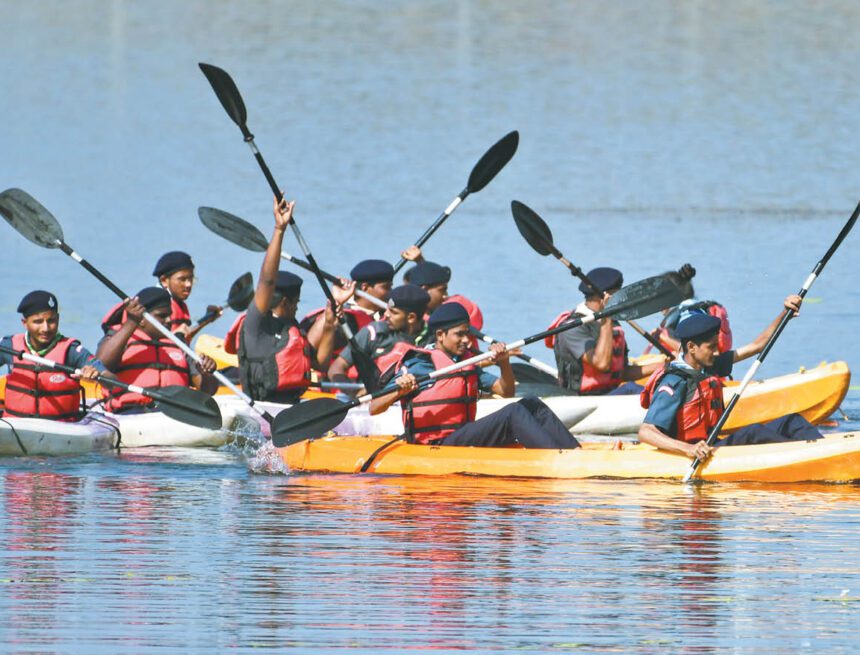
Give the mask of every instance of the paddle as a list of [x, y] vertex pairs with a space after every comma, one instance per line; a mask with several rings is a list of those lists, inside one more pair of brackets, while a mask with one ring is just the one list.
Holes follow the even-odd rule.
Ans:
[[[0, 193], [0, 212], [11, 226], [32, 243], [48, 249], [59, 249], [78, 263], [121, 299], [125, 299], [129, 297], [109, 279], [65, 243], [62, 228], [56, 219], [49, 211], [23, 190], [12, 188]], [[195, 362], [200, 363], [200, 356], [181, 339], [147, 312], [143, 312], [145, 319], [163, 335], [171, 341]], [[221, 373], [217, 370], [212, 373], [220, 383], [229, 388], [265, 420], [271, 423], [274, 419], [268, 412], [257, 407], [253, 399], [246, 395]]]
[[[195, 390], [180, 386], [172, 386], [155, 389], [144, 388], [137, 385], [128, 384], [101, 374], [95, 378], [104, 386], [114, 387], [149, 397], [156, 401], [157, 408], [172, 419], [198, 427], [209, 429], [217, 429], [222, 427], [222, 418], [219, 406], [211, 396]], [[82, 371], [27, 352], [0, 346], [0, 352], [4, 352], [40, 365], [44, 367], [74, 375], [81, 375]]]
[[[568, 322], [554, 328], [508, 344], [507, 349], [515, 349], [583, 324], [609, 317], [626, 319], [649, 315], [683, 301], [683, 294], [667, 276], [656, 276], [635, 283], [621, 289], [609, 300], [604, 310], [587, 317], [577, 316]], [[363, 395], [348, 403], [342, 403], [334, 399], [324, 399], [309, 401], [286, 409], [279, 413], [272, 427], [272, 441], [277, 448], [324, 434], [342, 421], [349, 409], [391, 392], [394, 388], [387, 388]], [[425, 384], [438, 377], [491, 358], [494, 353], [486, 352], [434, 371], [426, 376], [417, 376], [418, 385]]]
[[[552, 233], [547, 225], [536, 212], [523, 203], [515, 200], [511, 203], [512, 215], [521, 234], [532, 248], [542, 256], [552, 255], [568, 268], [572, 275], [578, 278], [591, 288], [596, 293], [600, 293], [598, 289], [579, 267], [567, 260], [559, 250], [554, 246]], [[630, 326], [663, 354], [671, 359], [675, 355], [654, 337], [632, 321], [626, 321]]]
[[249, 271], [234, 281], [229, 290], [227, 299], [221, 305], [217, 306], [217, 311], [209, 312], [198, 320], [198, 326], [208, 323], [218, 315], [225, 305], [228, 306], [236, 312], [241, 312], [246, 310], [254, 296], [253, 276]]
[[[454, 211], [470, 194], [481, 190], [499, 173], [515, 154], [518, 146], [519, 136], [518, 130], [510, 132], [497, 142], [484, 154], [471, 171], [466, 187], [459, 194], [415, 243], [420, 249], [426, 242]], [[407, 260], [401, 257], [394, 267], [395, 275], [406, 264]]]
[[[259, 252], [265, 251], [268, 245], [264, 236], [257, 227], [241, 218], [225, 211], [209, 207], [198, 207], [198, 214], [202, 223], [214, 233], [248, 250]], [[525, 354], [514, 355], [553, 377], [553, 383], [557, 383], [557, 373], [556, 369]], [[372, 295], [360, 290], [356, 289], [355, 294], [366, 299], [384, 311], [388, 307], [387, 303]], [[308, 263], [282, 251], [280, 257], [308, 271], [314, 270]], [[496, 343], [495, 339], [473, 328], [470, 328], [475, 336], [488, 343]], [[323, 277], [334, 284], [340, 284], [339, 279], [326, 271], [319, 270]]]
[[[550, 379], [552, 384], [558, 384], [558, 370], [551, 366], [526, 354], [522, 353], [514, 356], [528, 363], [530, 367], [534, 369], [539, 373], [542, 380]], [[474, 336], [488, 344], [498, 343], [498, 340], [490, 336], [475, 328], [470, 326], [470, 331]], [[521, 367], [516, 370], [521, 370], [528, 367]]]
[[[273, 177], [262, 155], [254, 142], [254, 137], [247, 127], [247, 114], [241, 94], [229, 74], [221, 68], [205, 63], [198, 64], [228, 115], [240, 129], [269, 185], [278, 202], [285, 200], [283, 194]], [[345, 315], [341, 314], [338, 318], [340, 329], [349, 342], [359, 376], [367, 389], [376, 389], [378, 385], [378, 371], [370, 358], [360, 351]], [[325, 296], [333, 308], [338, 307], [307, 244], [304, 239], [293, 216], [289, 224]]]
[[[711, 446], [716, 442], [722, 429], [746, 388], [757, 372], [762, 363], [793, 316], [793, 312], [788, 311], [783, 316], [779, 324], [750, 368], [720, 417], [709, 433], [706, 443]], [[849, 233], [860, 216], [860, 202], [821, 260], [817, 263], [797, 294], [803, 299], [832, 256]], [[695, 458], [683, 480], [686, 484], [695, 475], [702, 463], [701, 459]]]

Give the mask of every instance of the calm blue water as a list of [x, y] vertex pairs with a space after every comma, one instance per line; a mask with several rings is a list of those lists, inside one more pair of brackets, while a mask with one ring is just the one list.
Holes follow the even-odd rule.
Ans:
[[[850, 2], [567, 2], [279, 3], [0, 0], [4, 55], [0, 59], [0, 187], [23, 187], [56, 215], [70, 244], [130, 293], [152, 283], [152, 264], [166, 249], [188, 249], [198, 265], [192, 312], [224, 299], [232, 279], [249, 269], [256, 276], [261, 259], [205, 231], [195, 215], [200, 204], [224, 208], [270, 232], [271, 204], [265, 180], [196, 65], [203, 60], [230, 70], [245, 98], [250, 128], [278, 181], [297, 202], [299, 223], [320, 264], [338, 274], [367, 256], [394, 260], [452, 200], [485, 149], [512, 128], [522, 133], [518, 155], [486, 189], [468, 198], [428, 244], [425, 254], [454, 268], [451, 288], [480, 302], [488, 334], [509, 340], [535, 333], [579, 298], [569, 275], [554, 259], [538, 257], [521, 239], [510, 216], [510, 199], [525, 201], [547, 221], [562, 252], [579, 266], [617, 265], [630, 281], [693, 262], [699, 295], [727, 304], [738, 341], [752, 340], [802, 282], [860, 200], [856, 161], [860, 130], [859, 7]], [[152, 652], [287, 649], [632, 652], [851, 652], [858, 609], [856, 487], [710, 486], [691, 492], [669, 484], [367, 479], [254, 475], [240, 452], [149, 451], [79, 459], [2, 461], [0, 639], [4, 652]], [[760, 371], [768, 377], [834, 359], [858, 362], [857, 234], [851, 234], [813, 289], [800, 319], [789, 327]], [[48, 288], [60, 296], [63, 330], [94, 346], [111, 294], [60, 252], [40, 250], [0, 224], [0, 331], [17, 331], [16, 304], [30, 288]], [[852, 390], [844, 407], [854, 429], [860, 419], [860, 394]], [[320, 306], [322, 295], [308, 276], [302, 306]]]

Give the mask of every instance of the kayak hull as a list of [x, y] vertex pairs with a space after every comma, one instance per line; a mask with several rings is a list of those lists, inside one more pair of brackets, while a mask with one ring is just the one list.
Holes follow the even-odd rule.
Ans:
[[[690, 468], [690, 459], [641, 444], [588, 444], [582, 449], [562, 450], [428, 446], [407, 443], [389, 436], [362, 437], [331, 436], [309, 440], [278, 449], [279, 456], [291, 470], [326, 473], [359, 473], [376, 452], [366, 472], [375, 474], [444, 476], [451, 475], [573, 479], [598, 478], [640, 478], [681, 479]], [[815, 441], [718, 448], [713, 458], [701, 468], [699, 477], [704, 480], [727, 482], [848, 482], [860, 480], [860, 434], [840, 432]]]
[[43, 456], [76, 455], [109, 450], [117, 448], [120, 433], [118, 423], [109, 417], [88, 415], [78, 422], [70, 423], [45, 419], [4, 417], [0, 419], [0, 456]]

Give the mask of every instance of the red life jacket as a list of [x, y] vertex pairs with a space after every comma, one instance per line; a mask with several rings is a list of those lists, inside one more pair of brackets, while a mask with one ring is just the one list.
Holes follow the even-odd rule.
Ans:
[[[624, 332], [620, 326], [614, 324], [613, 331], [612, 353], [609, 370], [604, 372], [585, 361], [581, 361], [582, 370], [579, 393], [584, 394], [600, 394], [608, 392], [619, 386], [622, 382], [622, 375], [627, 363], [626, 354], [626, 340]], [[547, 329], [552, 329], [562, 324], [574, 313], [569, 311], [560, 314]], [[544, 340], [547, 347], [554, 348], [556, 341], [556, 335], [550, 335]]]
[[484, 323], [482, 313], [480, 309], [475, 303], [461, 295], [457, 294], [458, 295], [449, 296], [442, 304], [456, 302], [465, 308], [468, 312], [470, 325], [476, 329], [481, 330]]
[[127, 318], [125, 310], [124, 303], [120, 302], [111, 307], [102, 319], [100, 324], [103, 331], [106, 335], [110, 331], [118, 331]]
[[171, 314], [168, 323], [168, 325], [173, 332], [184, 325], [192, 326], [192, 319], [186, 303], [183, 301], [171, 296]]
[[[11, 371], [7, 377], [5, 397], [5, 411], [8, 416], [43, 418], [64, 421], [76, 421], [82, 417], [82, 388], [79, 382], [62, 372], [16, 357], [13, 362]], [[63, 338], [43, 357], [59, 364], [66, 364], [67, 353], [71, 345], [78, 342], [69, 338]], [[32, 352], [26, 343], [25, 334], [17, 334], [12, 337], [12, 347], [16, 350]]]
[[[436, 378], [434, 385], [420, 392], [413, 397], [401, 400], [403, 422], [410, 439], [420, 444], [429, 444], [441, 440], [459, 428], [475, 420], [479, 390], [479, 368], [474, 365]], [[455, 362], [441, 349], [423, 350], [412, 346], [401, 355], [401, 363], [409, 351], [428, 353], [435, 369], [438, 370], [451, 365]]]
[[[569, 318], [573, 312], [571, 311], [566, 311], [559, 314], [548, 327], [547, 330], [551, 330], [559, 326]], [[554, 349], [556, 341], [556, 335], [555, 334], [544, 337], [544, 342], [547, 348]]]
[[712, 316], [719, 318], [721, 322], [718, 338], [718, 346], [721, 353], [731, 351], [733, 343], [733, 337], [725, 307], [713, 301], [707, 301], [706, 306], [707, 312]]
[[[182, 350], [170, 341], [151, 337], [138, 328], [132, 334], [127, 343], [119, 365], [115, 372], [117, 379], [127, 384], [132, 384], [144, 387], [164, 387], [174, 385], [189, 386], [191, 382], [189, 365]], [[129, 406], [140, 405], [150, 405], [153, 401], [149, 397], [120, 389], [102, 389], [102, 397], [108, 399], [104, 405], [108, 411], [117, 412]]]
[[[351, 329], [355, 333], [375, 321], [374, 317], [361, 309], [349, 307], [344, 307], [343, 310], [348, 317], [352, 317], [353, 321], [350, 321]], [[332, 350], [331, 360], [341, 353], [348, 343], [338, 330], [335, 336], [335, 346]], [[320, 308], [311, 312], [304, 317], [299, 324], [309, 330], [318, 317], [324, 310], [324, 308]], [[352, 366], [347, 374], [351, 380], [357, 379], [357, 373]]]
[[223, 344], [225, 352], [232, 354], [237, 354], [239, 347], [239, 338], [242, 325], [246, 316], [246, 312], [241, 312], [236, 318], [226, 334]]
[[[290, 326], [282, 347], [278, 351], [266, 356], [253, 358], [248, 356], [244, 347], [244, 338], [242, 327], [247, 313], [242, 313], [233, 324], [225, 340], [225, 351], [229, 343], [231, 347], [238, 340], [237, 353], [239, 357], [240, 378], [243, 389], [256, 400], [263, 400], [271, 393], [289, 391], [301, 391], [309, 386], [311, 379], [311, 346], [296, 324]], [[251, 376], [252, 369], [262, 368], [259, 376]]]
[[723, 398], [723, 383], [719, 377], [706, 375], [701, 373], [667, 365], [653, 373], [640, 395], [640, 405], [647, 410], [650, 405], [654, 395], [660, 389], [659, 384], [668, 372], [677, 375], [686, 381], [687, 389], [685, 401], [679, 410], [676, 419], [676, 438], [686, 442], [696, 442], [707, 439], [710, 431], [717, 423], [724, 409]]

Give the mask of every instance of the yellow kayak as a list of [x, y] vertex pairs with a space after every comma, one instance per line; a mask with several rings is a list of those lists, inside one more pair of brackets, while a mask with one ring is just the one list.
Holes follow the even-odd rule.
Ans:
[[[375, 474], [444, 476], [461, 474], [485, 476], [574, 479], [593, 478], [648, 478], [681, 479], [691, 466], [688, 458], [668, 453], [643, 444], [595, 443], [574, 450], [552, 450], [411, 445], [390, 436], [354, 437], [348, 436], [329, 436], [318, 439], [303, 441], [277, 450], [290, 470], [329, 473], [359, 473], [370, 457], [376, 454], [366, 472]], [[713, 458], [700, 469], [699, 477], [705, 480], [728, 482], [847, 482], [860, 480], [860, 433], [827, 434], [822, 440], [718, 448]]]

